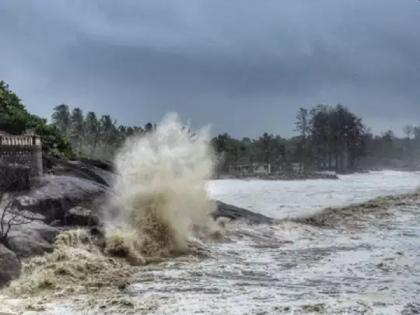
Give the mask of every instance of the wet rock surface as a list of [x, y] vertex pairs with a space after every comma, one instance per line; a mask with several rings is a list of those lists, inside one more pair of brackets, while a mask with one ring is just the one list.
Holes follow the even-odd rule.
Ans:
[[97, 215], [93, 214], [93, 211], [80, 206], [76, 206], [78, 207], [71, 208], [66, 214], [64, 218], [64, 223], [65, 225], [76, 226], [95, 226], [99, 224], [99, 218]]
[[214, 218], [223, 217], [233, 220], [237, 220], [241, 219], [253, 224], [273, 223], [273, 219], [263, 215], [238, 207], [224, 203], [220, 201], [216, 201], [217, 207], [216, 211], [213, 214]]
[[0, 288], [4, 286], [14, 279], [20, 276], [21, 269], [21, 264], [18, 258], [14, 252], [7, 248], [2, 244], [0, 244]]
[[48, 166], [48, 175], [41, 177], [37, 183], [32, 187], [30, 191], [19, 194], [16, 199], [15, 206], [22, 210], [26, 210], [42, 214], [48, 224], [56, 220], [65, 221], [65, 217], [69, 210], [78, 206], [83, 206], [89, 209], [95, 209], [112, 193], [110, 187], [115, 177], [112, 166], [106, 162], [90, 160], [74, 161], [66, 161], [55, 159], [50, 157], [46, 157], [46, 163]]
[[28, 224], [13, 227], [10, 233], [8, 242], [10, 249], [14, 251], [18, 257], [25, 258], [37, 255], [41, 255], [47, 252], [52, 252], [54, 248], [53, 244], [60, 231], [56, 228], [39, 221], [35, 221]]
[[20, 259], [35, 256], [42, 255], [53, 251], [56, 238], [65, 226], [93, 226], [99, 223], [98, 215], [88, 208], [98, 209], [100, 204], [104, 201], [111, 192], [109, 188], [114, 178], [112, 166], [105, 162], [88, 160], [70, 162], [46, 157], [46, 163], [48, 167], [48, 174], [38, 179], [29, 191], [18, 192], [13, 195], [14, 200], [12, 204], [14, 211], [20, 212], [30, 219], [25, 224], [12, 226], [7, 239], [7, 248], [0, 244], [0, 285], [20, 275]]
[[42, 177], [40, 182], [28, 192], [17, 197], [15, 205], [20, 209], [42, 214], [48, 223], [57, 220], [63, 220], [69, 209], [81, 205], [90, 205], [99, 204], [109, 191], [107, 187], [101, 184], [84, 179], [72, 176], [63, 176], [50, 175]]

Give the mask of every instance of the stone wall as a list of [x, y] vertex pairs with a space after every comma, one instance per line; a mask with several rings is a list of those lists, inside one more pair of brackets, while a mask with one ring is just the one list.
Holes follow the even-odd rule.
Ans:
[[[4, 135], [0, 135], [0, 164], [3, 170], [8, 167], [10, 171], [14, 169], [22, 175], [22, 169], [27, 169], [27, 172], [23, 172], [30, 178], [21, 179], [25, 182], [30, 182], [31, 179], [41, 176], [43, 172], [42, 161], [42, 148], [40, 138], [36, 136], [26, 135], [22, 136]], [[3, 176], [0, 181], [6, 182], [8, 179]]]

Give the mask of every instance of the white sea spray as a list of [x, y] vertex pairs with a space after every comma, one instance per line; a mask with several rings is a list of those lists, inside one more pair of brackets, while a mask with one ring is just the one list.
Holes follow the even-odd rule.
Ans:
[[115, 162], [118, 177], [114, 186], [116, 198], [112, 200], [112, 208], [117, 209], [113, 217], [106, 219], [107, 243], [107, 252], [124, 255], [128, 254], [132, 260], [140, 262], [144, 259], [171, 255], [178, 252], [187, 251], [189, 242], [198, 233], [214, 231], [216, 227], [210, 213], [215, 210], [215, 204], [209, 200], [206, 187], [207, 180], [212, 176], [214, 161], [214, 156], [209, 144], [209, 138], [207, 130], [203, 129], [193, 133], [190, 128], [182, 123], [176, 114], [170, 114], [153, 130], [146, 134], [128, 140], [117, 156]]

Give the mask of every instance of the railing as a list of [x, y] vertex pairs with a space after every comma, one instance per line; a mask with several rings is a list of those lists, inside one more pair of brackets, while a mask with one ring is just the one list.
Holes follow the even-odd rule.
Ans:
[[41, 141], [39, 137], [37, 136], [26, 136], [28, 135], [20, 136], [13, 136], [8, 135], [4, 136], [0, 136], [0, 145], [13, 146], [41, 146]]

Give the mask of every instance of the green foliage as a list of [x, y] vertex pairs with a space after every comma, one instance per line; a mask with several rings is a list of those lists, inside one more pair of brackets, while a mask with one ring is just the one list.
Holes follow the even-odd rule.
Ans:
[[4, 81], [0, 81], [0, 129], [12, 134], [19, 134], [27, 129], [27, 125], [30, 120], [30, 116], [23, 105], [20, 100], [15, 93], [10, 90], [8, 86]]
[[62, 104], [55, 107], [54, 108], [54, 112], [52, 116], [52, 122], [58, 129], [63, 135], [67, 135], [69, 131], [70, 127], [70, 115], [69, 106], [64, 104]]
[[43, 148], [48, 154], [58, 157], [63, 158], [69, 158], [71, 159], [75, 157], [74, 153], [68, 141], [54, 125], [44, 123], [39, 125], [35, 126], [35, 133], [40, 136], [41, 136], [42, 140]]
[[314, 147], [313, 156], [315, 158], [319, 168], [339, 171], [340, 172], [352, 170], [356, 167], [357, 160], [364, 154], [365, 146], [364, 140], [366, 129], [361, 119], [352, 113], [345, 107], [341, 105], [334, 106], [320, 105], [310, 111], [311, 116], [310, 123], [310, 138], [313, 149]]
[[221, 172], [228, 172], [230, 166], [237, 164], [249, 164], [254, 162], [265, 163], [269, 163], [273, 165], [280, 165], [285, 162], [286, 152], [285, 140], [280, 137], [265, 133], [257, 139], [253, 140], [246, 138], [239, 140], [232, 138], [229, 134], [225, 133], [212, 139], [211, 143], [215, 151], [219, 156], [220, 161], [219, 170]]
[[82, 147], [81, 149], [84, 133], [84, 118], [83, 113], [81, 109], [76, 107], [72, 111], [72, 112], [70, 116], [70, 132], [68, 136], [72, 147], [74, 151], [75, 151], [80, 155], [82, 151]]
[[235, 139], [226, 134], [219, 135], [212, 140], [212, 145], [221, 158], [222, 164], [220, 171], [225, 172], [229, 171], [229, 166], [256, 162], [261, 163], [270, 163], [273, 171], [289, 169], [292, 162], [300, 162], [301, 168], [310, 169], [333, 169], [339, 171], [354, 169], [358, 158], [364, 154], [365, 136], [365, 127], [360, 119], [341, 105], [333, 106], [320, 105], [310, 110], [300, 108], [296, 118], [296, 129], [299, 133], [299, 136], [287, 140], [275, 135], [266, 133], [254, 140], [247, 138], [240, 140]]
[[[68, 138], [73, 150], [78, 156], [111, 160], [114, 156], [116, 152], [126, 140], [127, 138], [137, 134], [142, 134], [145, 132], [143, 128], [137, 127], [118, 126], [116, 121], [112, 119], [110, 115], [102, 115], [99, 119], [96, 113], [92, 112], [88, 112], [86, 117], [81, 109], [76, 107], [71, 110], [68, 105], [60, 105], [55, 107], [52, 116], [53, 123], [57, 130]], [[150, 122], [144, 127], [151, 132], [154, 127]]]
[[67, 140], [66, 140], [55, 126], [47, 124], [47, 121], [35, 115], [29, 113], [14, 92], [13, 93], [3, 81], [0, 81], [0, 129], [12, 134], [22, 134], [27, 130], [31, 129], [42, 138], [43, 146], [43, 150], [47, 153], [62, 157], [69, 158], [73, 156], [71, 148]]

